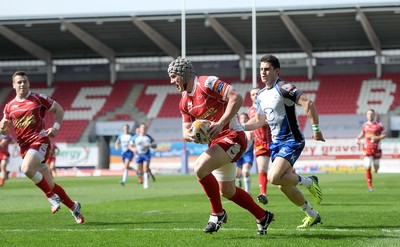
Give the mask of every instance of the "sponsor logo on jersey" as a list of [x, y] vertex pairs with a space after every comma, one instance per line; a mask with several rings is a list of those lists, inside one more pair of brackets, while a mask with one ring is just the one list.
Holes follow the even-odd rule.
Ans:
[[219, 82], [216, 87], [215, 91], [219, 94], [221, 94], [222, 90], [223, 92], [224, 86], [224, 82], [220, 81]]
[[34, 115], [28, 115], [30, 116], [25, 116], [19, 119], [15, 119], [14, 122], [14, 126], [17, 128], [22, 128], [36, 123], [36, 120]]
[[284, 84], [281, 88], [286, 91], [292, 96], [294, 95], [294, 94], [297, 90], [297, 88], [293, 85], [289, 83], [290, 84]]
[[283, 84], [281, 88], [285, 90], [286, 91], [290, 91], [295, 87], [291, 84], [284, 84], [284, 86]]
[[213, 107], [212, 107], [209, 109], [197, 118], [200, 119], [208, 119], [216, 113], [218, 111]]

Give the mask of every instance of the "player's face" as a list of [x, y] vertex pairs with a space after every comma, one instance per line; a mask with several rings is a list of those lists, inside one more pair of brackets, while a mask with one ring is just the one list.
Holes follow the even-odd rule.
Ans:
[[259, 89], [252, 89], [250, 92], [251, 99], [253, 103], [254, 105], [256, 101], [256, 97], [259, 91]]
[[25, 97], [29, 91], [30, 85], [30, 84], [26, 76], [20, 76], [18, 75], [13, 78], [13, 87], [15, 90], [17, 95], [21, 97]]
[[372, 111], [367, 111], [367, 115], [366, 113], [368, 121], [373, 121], [375, 118], [375, 113]]
[[239, 117], [239, 121], [241, 124], [245, 124], [249, 119], [248, 116], [241, 114]]
[[178, 90], [178, 91], [182, 93], [182, 92], [186, 90], [184, 88], [183, 86], [182, 77], [176, 74], [172, 73], [170, 75], [169, 73], [170, 83], [176, 86]]
[[141, 124], [139, 127], [139, 133], [143, 135], [146, 134], [147, 128], [148, 127], [144, 124]]
[[260, 65], [260, 75], [262, 82], [266, 84], [267, 86], [271, 87], [276, 80], [279, 75], [279, 69], [275, 69], [269, 62], [261, 62]]

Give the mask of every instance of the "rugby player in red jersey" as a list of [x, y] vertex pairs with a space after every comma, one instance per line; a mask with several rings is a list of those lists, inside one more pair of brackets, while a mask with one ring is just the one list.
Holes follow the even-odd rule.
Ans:
[[[12, 77], [12, 85], [16, 93], [16, 97], [6, 104], [3, 113], [3, 118], [0, 122], [0, 134], [7, 134], [12, 125], [17, 136], [17, 141], [20, 148], [20, 152], [23, 159], [21, 167], [21, 171], [30, 179], [33, 181], [36, 186], [42, 190], [50, 202], [51, 210], [53, 214], [59, 210], [61, 202], [69, 208], [77, 223], [80, 224], [84, 223], [84, 218], [80, 211], [81, 206], [79, 202], [72, 201], [63, 188], [54, 182], [49, 170], [48, 166], [45, 162], [49, 154], [50, 148], [50, 141], [49, 137], [55, 137], [60, 127], [64, 114], [64, 110], [57, 102], [45, 95], [30, 92], [30, 83], [26, 73], [22, 71], [16, 71]], [[45, 112], [50, 110], [54, 115], [54, 124], [52, 127], [45, 129], [44, 122]]]
[[179, 106], [182, 117], [182, 123], [183, 137], [186, 141], [191, 142], [195, 141], [191, 132], [191, 124], [197, 119], [205, 119], [211, 122], [209, 129], [211, 140], [206, 151], [199, 156], [194, 165], [194, 171], [208, 198], [211, 204], [211, 214], [208, 222], [203, 231], [206, 233], [212, 233], [218, 231], [222, 224], [227, 222], [227, 214], [221, 203], [221, 195], [250, 212], [256, 219], [258, 230], [257, 234], [262, 235], [266, 234], [268, 226], [274, 218], [273, 213], [260, 207], [244, 190], [235, 186], [236, 168], [235, 162], [241, 157], [242, 153], [246, 150], [247, 142], [245, 134], [238, 120], [237, 113], [243, 102], [242, 96], [236, 91], [234, 87], [214, 76], [196, 76], [191, 62], [184, 58], [179, 57], [170, 63], [167, 71], [169, 76], [171, 85], [175, 85], [182, 96]]
[[362, 129], [360, 133], [356, 138], [356, 143], [360, 144], [360, 139], [365, 138], [364, 159], [364, 166], [366, 170], [366, 179], [369, 193], [373, 191], [372, 175], [371, 170], [373, 165], [376, 174], [378, 172], [380, 163], [380, 159], [382, 155], [382, 151], [380, 147], [380, 141], [388, 136], [386, 131], [380, 122], [375, 120], [376, 115], [374, 109], [369, 109], [366, 114], [367, 120], [362, 126]]

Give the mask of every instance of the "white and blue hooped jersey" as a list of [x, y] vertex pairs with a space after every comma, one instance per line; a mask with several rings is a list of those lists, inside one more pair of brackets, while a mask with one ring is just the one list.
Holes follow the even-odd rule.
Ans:
[[297, 89], [294, 85], [286, 82], [278, 78], [271, 89], [267, 89], [265, 86], [259, 93], [256, 100], [257, 106], [257, 113], [260, 114], [266, 115], [266, 119], [270, 127], [273, 142], [289, 140], [290, 139], [297, 141], [304, 141], [304, 136], [299, 126], [295, 109], [295, 104], [302, 93], [301, 91]]
[[121, 154], [123, 154], [128, 151], [130, 151], [128, 147], [129, 145], [129, 143], [133, 135], [129, 133], [127, 134], [123, 133], [118, 135], [117, 140], [120, 144]]
[[[151, 136], [147, 134], [145, 135], [136, 134], [131, 138], [130, 143], [134, 144], [136, 147], [137, 153], [138, 155], [142, 155], [150, 153], [150, 147], [154, 140]], [[148, 146], [144, 147], [147, 142]]]

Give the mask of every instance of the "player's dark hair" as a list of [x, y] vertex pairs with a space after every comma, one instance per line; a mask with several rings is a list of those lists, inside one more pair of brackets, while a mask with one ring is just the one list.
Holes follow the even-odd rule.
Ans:
[[273, 68], [277, 69], [278, 67], [280, 70], [280, 63], [277, 57], [276, 57], [272, 55], [266, 55], [261, 58], [260, 62], [266, 62], [270, 63], [273, 67]]
[[19, 76], [27, 76], [27, 73], [24, 71], [17, 71], [13, 74], [12, 79], [14, 79], [14, 77]]

